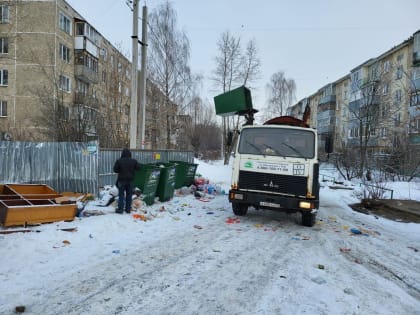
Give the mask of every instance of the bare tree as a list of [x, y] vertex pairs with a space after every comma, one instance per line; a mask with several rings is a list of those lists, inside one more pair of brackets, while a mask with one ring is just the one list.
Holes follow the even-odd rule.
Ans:
[[370, 66], [368, 75], [364, 78], [360, 78], [357, 71], [352, 74], [351, 99], [349, 106], [349, 135], [351, 139], [347, 144], [356, 149], [359, 155], [358, 174], [358, 178], [363, 178], [364, 173], [375, 167], [374, 160], [368, 158], [373, 152], [373, 148], [381, 149], [386, 152], [391, 150], [393, 146], [399, 146], [396, 142], [398, 138], [402, 136], [405, 131], [401, 122], [399, 113], [404, 102], [402, 98], [402, 81], [398, 81], [399, 84], [393, 83], [397, 88], [393, 95], [388, 91], [395, 76], [393, 69], [397, 69], [396, 65], [389, 64], [384, 70], [378, 62]]
[[231, 90], [234, 84], [240, 82], [241, 63], [242, 61], [241, 53], [240, 38], [236, 38], [227, 31], [222, 33], [220, 38], [217, 44], [219, 55], [215, 59], [216, 63], [216, 67], [213, 73], [213, 77], [211, 78], [213, 81], [216, 89], [223, 92], [223, 93]]
[[243, 53], [242, 60], [242, 69], [240, 77], [241, 77], [243, 81], [242, 85], [251, 88], [250, 84], [260, 78], [261, 62], [258, 56], [258, 50], [256, 45], [256, 41], [253, 39], [248, 42], [246, 46], [245, 52]]
[[205, 158], [208, 158], [212, 156], [216, 156], [220, 157], [221, 135], [220, 129], [216, 122], [214, 112], [209, 104], [204, 104], [201, 98], [197, 96], [187, 111], [192, 118], [192, 125], [189, 131], [189, 135], [190, 142], [196, 156], [201, 156]]
[[[225, 31], [217, 42], [218, 54], [215, 59], [216, 67], [213, 73], [212, 79], [215, 89], [224, 93], [230, 91], [236, 85], [245, 85], [258, 79], [260, 72], [260, 61], [258, 57], [256, 44], [254, 40], [248, 42], [245, 52], [243, 52], [241, 45], [241, 40], [232, 35], [229, 31]], [[240, 121], [239, 116], [222, 117], [223, 148], [224, 160], [225, 165], [229, 162], [230, 154], [236, 139], [229, 143], [226, 141], [228, 133], [234, 130], [238, 130]]]
[[[177, 19], [176, 14], [170, 2], [166, 1], [155, 9], [150, 15], [149, 20], [149, 46], [150, 52], [147, 66], [150, 80], [164, 96], [163, 101], [163, 106], [159, 106], [164, 112], [166, 124], [166, 147], [171, 149], [171, 135], [176, 131], [176, 121], [175, 116], [181, 111], [186, 100], [190, 94], [193, 87], [193, 77], [189, 68], [190, 48], [189, 40], [184, 32], [177, 29]], [[157, 104], [152, 105], [157, 107]]]
[[[114, 148], [118, 148], [129, 145], [129, 123], [128, 119], [129, 115], [130, 100], [130, 96], [133, 91], [130, 91], [130, 86], [131, 70], [129, 66], [129, 62], [121, 56], [114, 56], [114, 62], [103, 62], [100, 75], [103, 89], [97, 93], [96, 98], [99, 104], [100, 109], [100, 113], [96, 118], [97, 133], [100, 142], [103, 147]], [[121, 44], [116, 44], [117, 49], [121, 52]]]
[[280, 116], [284, 115], [287, 108], [291, 106], [295, 100], [296, 85], [294, 80], [286, 78], [283, 71], [278, 71], [271, 76], [270, 81], [267, 85], [267, 88], [269, 96], [267, 107], [264, 110], [264, 119], [266, 120], [273, 117]]

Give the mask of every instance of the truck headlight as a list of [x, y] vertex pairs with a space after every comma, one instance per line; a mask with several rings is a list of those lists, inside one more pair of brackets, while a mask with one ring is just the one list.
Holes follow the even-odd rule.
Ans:
[[232, 193], [232, 195], [233, 195], [231, 199], [243, 200], [243, 194]]
[[311, 202], [304, 201], [300, 201], [302, 202], [299, 202], [299, 207], [305, 209], [309, 209], [313, 208], [313, 206]]

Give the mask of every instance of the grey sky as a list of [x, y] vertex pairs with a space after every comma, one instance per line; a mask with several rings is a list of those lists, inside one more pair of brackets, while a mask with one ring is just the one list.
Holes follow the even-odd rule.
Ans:
[[[314, 93], [321, 87], [342, 77], [352, 69], [368, 59], [379, 55], [410, 37], [414, 32], [420, 29], [420, 0], [354, 0], [350, 1], [334, 0], [262, 0], [258, 1], [240, 0], [173, 0], [172, 3], [178, 15], [178, 26], [186, 32], [191, 42], [191, 65], [193, 72], [202, 74], [206, 80], [203, 87], [202, 96], [212, 102], [212, 97], [221, 92], [212, 90], [208, 80], [215, 66], [214, 59], [217, 53], [216, 44], [222, 32], [229, 30], [234, 36], [240, 36], [244, 45], [250, 39], [255, 38], [262, 64], [262, 77], [254, 86], [253, 101], [255, 107], [261, 109], [265, 104], [265, 86], [274, 72], [284, 71], [287, 78], [294, 78], [297, 86], [297, 100]], [[132, 13], [123, 0], [67, 0], [69, 4], [113, 44], [120, 43], [127, 53], [131, 52]], [[149, 12], [162, 1], [152, 0], [147, 2]], [[142, 0], [140, 6], [146, 3]]]

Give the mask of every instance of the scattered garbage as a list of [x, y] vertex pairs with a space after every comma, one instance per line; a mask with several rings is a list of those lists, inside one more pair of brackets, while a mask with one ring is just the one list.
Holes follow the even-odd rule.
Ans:
[[414, 247], [410, 246], [408, 246], [408, 248], [414, 250], [414, 252], [418, 252], [418, 249]]
[[350, 295], [354, 295], [354, 293], [353, 289], [349, 288], [346, 288], [342, 291], [345, 293]]
[[240, 219], [239, 218], [229, 217], [228, 217], [225, 222], [228, 224], [235, 224], [240, 223]]
[[359, 229], [355, 228], [351, 228], [350, 231], [352, 233], [358, 235], [362, 234], [362, 233]]
[[340, 248], [340, 252], [347, 253], [351, 251], [351, 249], [347, 248]]

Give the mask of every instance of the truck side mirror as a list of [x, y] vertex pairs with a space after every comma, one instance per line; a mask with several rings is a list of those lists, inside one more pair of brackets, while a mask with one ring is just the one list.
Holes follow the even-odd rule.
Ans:
[[228, 131], [227, 138], [227, 145], [230, 146], [232, 145], [233, 139], [233, 133], [232, 131]]
[[333, 152], [333, 144], [332, 137], [329, 135], [328, 135], [325, 140], [325, 152], [329, 154]]

